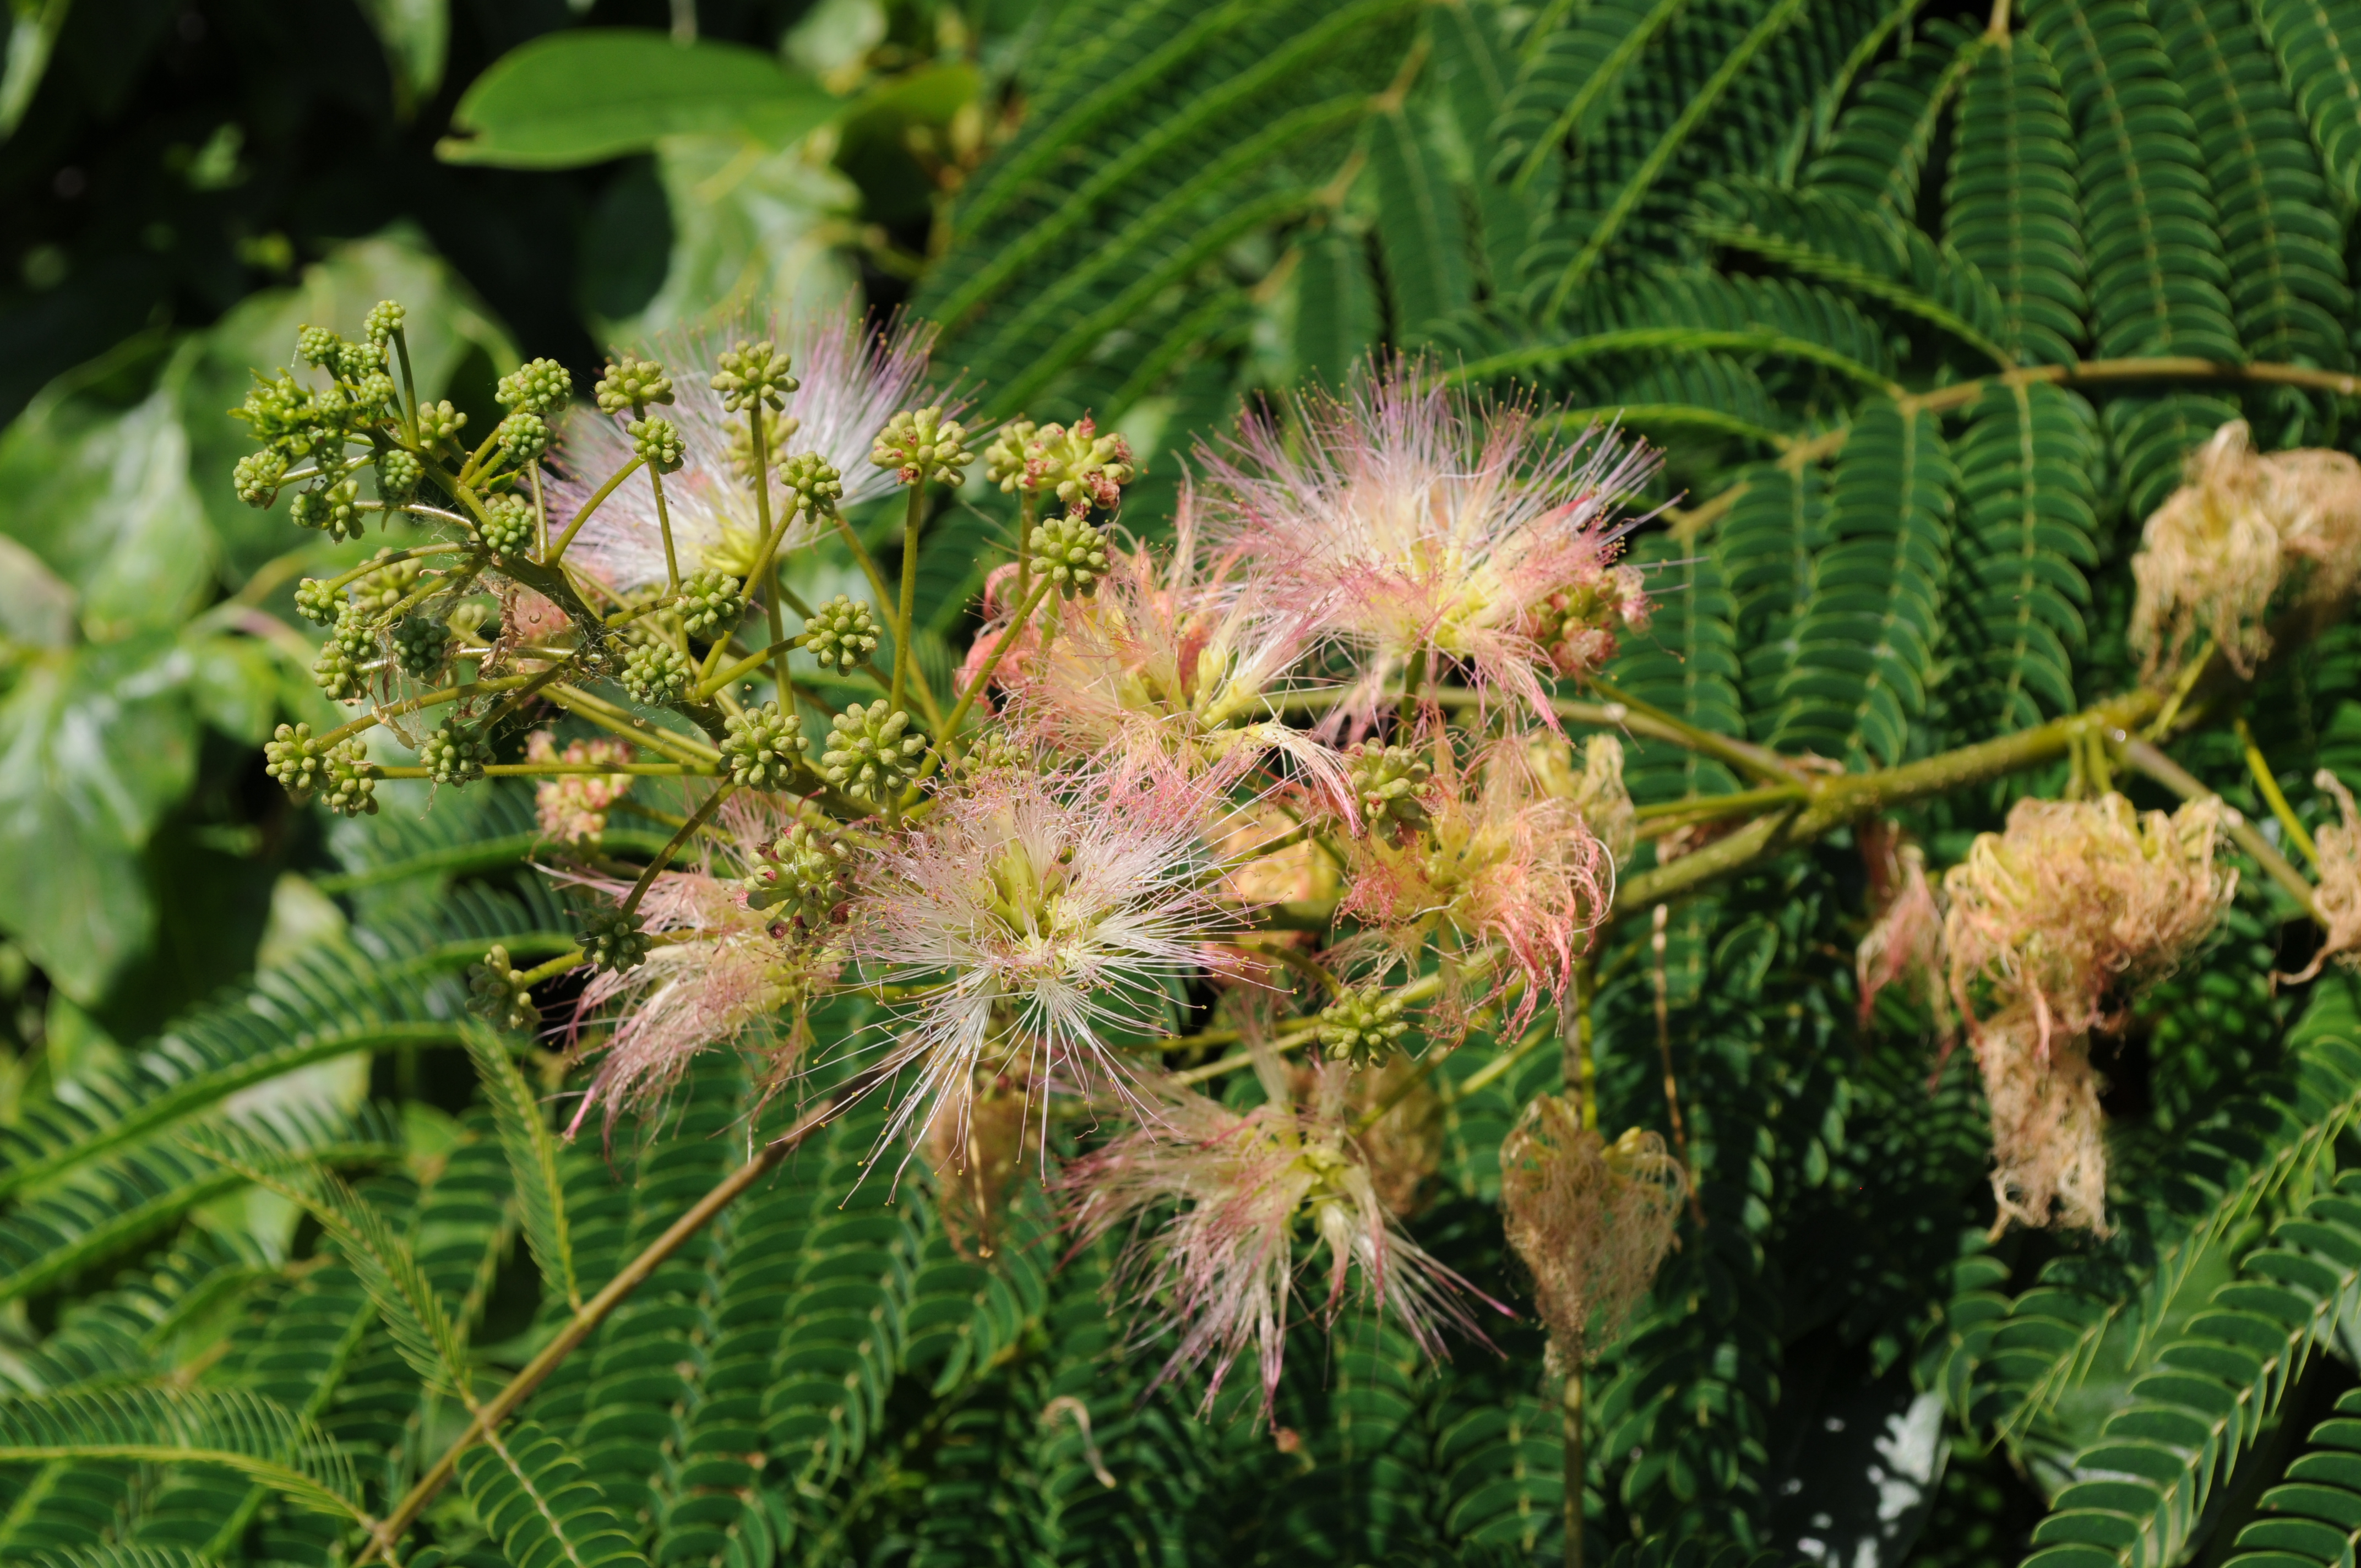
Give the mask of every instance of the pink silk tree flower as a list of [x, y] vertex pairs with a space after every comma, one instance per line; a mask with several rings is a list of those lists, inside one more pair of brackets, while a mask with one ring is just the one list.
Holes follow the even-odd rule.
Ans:
[[[780, 554], [811, 542], [825, 522], [815, 513], [795, 516], [798, 498], [783, 482], [776, 465], [790, 454], [816, 453], [838, 472], [846, 506], [894, 491], [896, 477], [869, 462], [873, 438], [894, 412], [914, 400], [943, 403], [941, 393], [923, 389], [935, 328], [901, 318], [873, 334], [851, 302], [836, 312], [767, 322], [761, 330], [790, 356], [798, 389], [785, 395], [785, 409], [765, 414], [770, 509], [774, 526], [787, 520]], [[665, 504], [683, 575], [706, 567], [744, 576], [759, 538], [746, 414], [730, 414], [709, 383], [726, 344], [756, 334], [752, 322], [718, 337], [681, 332], [658, 339], [653, 350], [669, 369], [675, 401], [650, 411], [677, 425], [685, 448], [683, 467], [664, 478]], [[643, 477], [635, 476], [615, 490], [588, 519], [567, 553], [618, 593], [664, 585], [668, 577], [654, 495]], [[576, 408], [562, 427], [549, 505], [553, 535], [562, 532], [607, 477], [635, 457], [629, 416]]]
[[[1030, 628], [999, 662], [994, 683], [1007, 693], [1011, 726], [1061, 754], [1083, 758], [1116, 753], [1142, 762], [1164, 758], [1218, 789], [1234, 783], [1264, 756], [1279, 752], [1312, 788], [1342, 800], [1344, 772], [1332, 748], [1280, 720], [1274, 700], [1312, 644], [1312, 628], [1305, 616], [1277, 609], [1234, 550], [1199, 561], [1195, 499], [1185, 488], [1179, 507], [1177, 541], [1168, 553], [1141, 544], [1109, 551], [1109, 569], [1092, 595], [1062, 604], [1051, 636]], [[977, 644], [986, 659], [1005, 625], [987, 630], [995, 641]]]
[[[543, 835], [562, 843], [577, 843], [604, 834], [608, 811], [629, 792], [632, 780], [629, 773], [570, 773], [549, 778], [536, 787], [536, 806]], [[537, 762], [564, 762], [576, 765], [630, 762], [633, 750], [628, 742], [615, 739], [575, 740], [560, 752], [551, 731], [539, 730], [527, 737], [527, 760]]]
[[[1590, 665], [1628, 616], [1644, 616], [1644, 595], [1610, 567], [1627, 527], [1618, 513], [1657, 466], [1657, 455], [1597, 426], [1566, 442], [1550, 442], [1528, 409], [1482, 407], [1446, 388], [1419, 366], [1402, 363], [1362, 376], [1343, 398], [1306, 394], [1287, 404], [1287, 419], [1249, 417], [1226, 449], [1204, 456], [1215, 490], [1214, 542], [1252, 560], [1277, 608], [1306, 616], [1319, 633], [1361, 660], [1361, 680], [1346, 710], [1366, 712], [1393, 676], [1423, 655], [1529, 706], [1545, 726], [1556, 728], [1543, 674]], [[1589, 615], [1609, 637], [1606, 643], [1582, 638], [1571, 620]]]
[[1449, 772], [1434, 774], [1418, 796], [1422, 821], [1414, 826], [1378, 823], [1346, 844], [1346, 891], [1337, 911], [1372, 927], [1362, 943], [1401, 959], [1440, 941], [1464, 960], [1490, 947], [1501, 956], [1494, 994], [1515, 977], [1523, 989], [1504, 1027], [1521, 1028], [1545, 996], [1562, 1001], [1573, 970], [1613, 901], [1615, 862], [1576, 801], [1554, 795], [1530, 764], [1525, 742], [1511, 735], [1461, 771], [1445, 748], [1435, 749]]
[[[1202, 1409], [1211, 1411], [1231, 1367], [1250, 1347], [1257, 1354], [1267, 1420], [1282, 1371], [1285, 1335], [1299, 1279], [1315, 1265], [1296, 1255], [1299, 1232], [1327, 1255], [1327, 1281], [1321, 1310], [1333, 1325], [1356, 1277], [1359, 1299], [1394, 1316], [1425, 1353], [1440, 1359], [1445, 1325], [1486, 1344], [1466, 1298], [1508, 1313], [1418, 1246], [1394, 1222], [1341, 1115], [1347, 1069], [1335, 1063], [1323, 1069], [1309, 1110], [1298, 1111], [1275, 1057], [1258, 1063], [1270, 1100], [1242, 1113], [1192, 1093], [1163, 1108], [1159, 1119], [1070, 1166], [1060, 1179], [1070, 1235], [1082, 1247], [1126, 1224], [1136, 1228], [1115, 1286], [1143, 1303], [1141, 1340], [1174, 1337], [1154, 1387], [1210, 1365]], [[1180, 1212], [1154, 1229], [1139, 1230], [1151, 1213], [1176, 1203]]]
[[1122, 763], [1058, 775], [997, 769], [980, 772], [869, 861], [845, 930], [846, 951], [867, 973], [887, 982], [925, 988], [900, 1007], [885, 1066], [911, 1076], [887, 1123], [888, 1138], [911, 1131], [922, 1141], [945, 1115], [964, 1120], [978, 1071], [1113, 1093], [1138, 1104], [1133, 1077], [1108, 1036], [1164, 1033], [1169, 985], [1202, 971], [1208, 947], [1237, 933], [1239, 921], [1218, 899], [1211, 838], [1222, 832], [1229, 807], [1176, 769]]
[[[658, 938], [643, 963], [629, 970], [596, 972], [578, 1001], [575, 1031], [601, 1015], [612, 1021], [598, 1070], [566, 1127], [574, 1136], [598, 1106], [609, 1127], [626, 1107], [662, 1097], [701, 1050], [738, 1041], [755, 1026], [800, 1003], [840, 968], [840, 956], [807, 931], [749, 905], [742, 878], [763, 865], [763, 851], [798, 820], [773, 798], [744, 791], [726, 802], [718, 818], [734, 848], [708, 853], [704, 865], [664, 872], [654, 879], [638, 908], [645, 929]], [[780, 1073], [792, 1070], [800, 1047], [800, 1025], [794, 1024], [781, 1036]], [[629, 890], [621, 882], [588, 876], [564, 878], [620, 901]]]

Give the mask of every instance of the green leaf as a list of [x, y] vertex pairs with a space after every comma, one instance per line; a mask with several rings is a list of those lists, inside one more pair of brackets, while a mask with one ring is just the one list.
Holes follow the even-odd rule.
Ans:
[[103, 1393], [63, 1393], [0, 1402], [0, 1463], [135, 1461], [224, 1465], [268, 1486], [301, 1507], [364, 1520], [359, 1489], [348, 1460], [313, 1423], [262, 1396], [241, 1390], [167, 1387], [129, 1387]]
[[2326, 167], [2332, 185], [2347, 208], [2361, 199], [2361, 117], [2354, 107], [2361, 99], [2361, 12], [2346, 0], [2263, 0], [2253, 7], [2256, 19], [2274, 52]]
[[0, 697], [0, 883], [11, 891], [0, 903], [0, 927], [19, 941], [67, 996], [94, 1005], [111, 974], [147, 943], [154, 916], [137, 857], [161, 816], [186, 788], [193, 768], [196, 725], [183, 692], [192, 666], [189, 653], [163, 633], [143, 633], [120, 641], [42, 654], [22, 668], [14, 688]]
[[449, 38], [448, 0], [360, 0], [360, 7], [378, 35], [394, 80], [398, 110], [405, 119], [418, 103], [433, 98], [445, 75]]
[[1881, 400], [1856, 422], [1840, 458], [1832, 491], [1831, 545], [1818, 560], [1812, 607], [1796, 628], [1796, 655], [1776, 695], [1786, 709], [1773, 742], [1784, 750], [1809, 750], [1835, 759], [1865, 753], [1890, 766], [1904, 755], [1911, 726], [1926, 707], [1926, 679], [1939, 629], [1938, 606], [1951, 553], [1950, 519], [1958, 477], [1934, 416]]
[[1302, 241], [1302, 258], [1294, 285], [1293, 356], [1298, 379], [1340, 389], [1354, 367], [1366, 361], [1379, 334], [1378, 299], [1370, 279], [1364, 241], [1330, 227]]
[[470, 1025], [461, 1034], [492, 1110], [522, 1210], [526, 1239], [548, 1290], [578, 1312], [583, 1300], [566, 1204], [560, 1145], [549, 1127], [544, 1109], [504, 1044], [488, 1029]]
[[681, 135], [737, 135], [775, 146], [795, 141], [832, 118], [841, 106], [813, 82], [755, 49], [710, 41], [680, 44], [655, 31], [631, 28], [579, 28], [544, 34], [501, 56], [471, 84], [452, 115], [455, 134], [437, 144], [437, 154], [446, 161], [527, 169], [573, 168], [649, 148], [664, 137]]
[[0, 436], [0, 528], [38, 555], [81, 595], [80, 612], [88, 635], [101, 641], [181, 624], [211, 582], [211, 543], [189, 476], [189, 443], [170, 391], [160, 389], [120, 415], [100, 412], [80, 399], [40, 398]]
[[234, 1127], [203, 1126], [182, 1132], [181, 1141], [220, 1167], [296, 1204], [320, 1224], [361, 1280], [404, 1359], [432, 1387], [456, 1390], [469, 1387], [463, 1332], [421, 1268], [410, 1245], [393, 1231], [387, 1219], [325, 1168], [285, 1155]]
[[484, 1441], [460, 1454], [457, 1476], [470, 1507], [513, 1568], [634, 1568], [647, 1561], [577, 1462], [555, 1438], [533, 1422], [520, 1420], [504, 1432], [487, 1432]]
[[70, 8], [71, 0], [38, 0], [35, 3], [13, 5], [4, 66], [0, 64], [0, 140], [11, 136], [27, 111], [44, 74]]
[[1396, 322], [1395, 340], [1405, 345], [1420, 342], [1436, 322], [1466, 305], [1472, 295], [1473, 284], [1465, 217], [1439, 158], [1411, 117], [1400, 105], [1372, 119], [1370, 151], [1378, 204], [1377, 231], [1384, 257]]
[[1945, 238], [1959, 254], [1977, 267], [1999, 295], [2002, 344], [2018, 357], [2048, 363], [2071, 363], [2087, 304], [2080, 190], [2064, 90], [2048, 50], [2034, 34], [2020, 33], [1978, 54], [1961, 93], [1952, 170], [1945, 192]]

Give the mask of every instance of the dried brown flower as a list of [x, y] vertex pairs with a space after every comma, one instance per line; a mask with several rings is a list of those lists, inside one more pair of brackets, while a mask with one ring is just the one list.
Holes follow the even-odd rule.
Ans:
[[2247, 675], [2273, 644], [2266, 624], [2273, 609], [2316, 620], [2340, 610], [2361, 578], [2361, 463], [2341, 453], [2311, 448], [2261, 456], [2253, 451], [2246, 422], [2234, 420], [2188, 458], [2183, 484], [2147, 521], [2133, 566], [2137, 592], [2129, 636], [2150, 674], [2180, 664], [2195, 635], [2208, 634], [2238, 673]]
[[1866, 1026], [1880, 992], [1905, 978], [1933, 1015], [1938, 1029], [1949, 1038], [1953, 1024], [1943, 971], [1942, 912], [1926, 872], [1924, 851], [1919, 846], [1903, 841], [1889, 823], [1864, 822], [1856, 834], [1870, 873], [1870, 902], [1876, 917], [1856, 949], [1860, 1021]]
[[2323, 943], [2307, 967], [2296, 975], [2279, 977], [2298, 983], [2313, 978], [2332, 956], [2346, 968], [2361, 967], [2361, 815], [2356, 815], [2355, 796], [2331, 771], [2323, 768], [2314, 776], [2315, 786], [2333, 796], [2340, 807], [2342, 823], [2323, 827], [2314, 836], [2319, 874], [2312, 901], [2323, 928]]
[[1965, 1018], [1992, 1111], [1999, 1225], [2048, 1223], [2054, 1201], [2064, 1224], [2104, 1233], [2105, 1163], [2097, 1078], [2090, 1064], [2087, 1036], [2092, 1028], [2111, 1027], [2134, 993], [2169, 972], [2209, 935], [2235, 888], [2235, 872], [2215, 864], [2224, 808], [2217, 797], [2191, 802], [2173, 814], [2137, 814], [2121, 795], [2111, 794], [2088, 803], [2021, 800], [2011, 811], [2004, 834], [1982, 834], [1944, 880], [1949, 906], [1944, 927], [1952, 998]]
[[1571, 1095], [1543, 1095], [1530, 1104], [1501, 1147], [1502, 1206], [1507, 1237], [1532, 1275], [1539, 1310], [1549, 1332], [1548, 1365], [1553, 1376], [1565, 1376], [1612, 1341], [1653, 1281], [1675, 1239], [1677, 1216], [1686, 1194], [1686, 1176], [1658, 1135], [1633, 1127], [1610, 1146], [1596, 1129], [1583, 1127], [1578, 1102]]

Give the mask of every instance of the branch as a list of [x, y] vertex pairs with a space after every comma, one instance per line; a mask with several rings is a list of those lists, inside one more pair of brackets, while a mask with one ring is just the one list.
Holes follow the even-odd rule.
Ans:
[[883, 1069], [874, 1069], [859, 1075], [805, 1115], [704, 1196], [567, 1321], [555, 1337], [492, 1398], [480, 1407], [460, 1435], [403, 1497], [352, 1566], [364, 1568], [394, 1544], [451, 1479], [460, 1453], [492, 1431], [528, 1398], [548, 1375], [638, 1288], [717, 1214], [774, 1168], [836, 1115], [884, 1080]]

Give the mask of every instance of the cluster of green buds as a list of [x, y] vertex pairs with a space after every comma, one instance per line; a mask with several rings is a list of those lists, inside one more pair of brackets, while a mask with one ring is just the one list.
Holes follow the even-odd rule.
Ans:
[[748, 412], [761, 407], [782, 411], [786, 395], [798, 389], [800, 383], [792, 376], [790, 356], [779, 351], [772, 341], [741, 342], [719, 356], [719, 367], [711, 379], [711, 388], [719, 394], [726, 412]]
[[1411, 1025], [1401, 1015], [1406, 1005], [1399, 995], [1374, 985], [1346, 987], [1318, 1014], [1317, 1037], [1323, 1055], [1332, 1060], [1345, 1060], [1359, 1069], [1381, 1064], [1399, 1048], [1399, 1041]]
[[375, 666], [379, 653], [378, 635], [371, 614], [357, 602], [347, 601], [338, 613], [334, 628], [323, 643], [311, 670], [313, 682], [331, 701], [354, 703], [365, 696], [370, 669]]
[[652, 707], [664, 707], [680, 700], [688, 692], [697, 672], [693, 662], [677, 646], [653, 634], [628, 649], [620, 676], [621, 683], [636, 702]]
[[467, 1007], [470, 1013], [500, 1028], [518, 1031], [538, 1023], [539, 1015], [524, 972], [514, 968], [505, 946], [496, 944], [489, 949], [483, 960], [470, 967], [467, 977], [469, 992]]
[[783, 711], [778, 701], [767, 701], [760, 707], [725, 717], [726, 736], [719, 747], [734, 785], [759, 790], [779, 790], [787, 786], [800, 756], [809, 749], [809, 740], [803, 735], [800, 717], [792, 711]]
[[840, 594], [816, 609], [794, 641], [810, 652], [822, 669], [846, 675], [866, 663], [880, 643], [880, 627], [869, 604]]
[[1410, 831], [1422, 830], [1432, 819], [1421, 795], [1433, 776], [1431, 766], [1417, 751], [1408, 747], [1367, 741], [1351, 746], [1344, 754], [1347, 778], [1366, 829], [1374, 831], [1382, 826]]
[[784, 457], [777, 465], [778, 476], [798, 512], [821, 516], [834, 513], [843, 495], [840, 471], [818, 453], [803, 453]]
[[405, 674], [418, 680], [428, 680], [440, 672], [447, 663], [454, 640], [449, 628], [442, 619], [423, 613], [407, 616], [392, 629], [395, 659]]
[[881, 804], [896, 795], [916, 775], [927, 743], [921, 736], [909, 734], [910, 716], [880, 699], [868, 705], [855, 703], [832, 719], [832, 730], [821, 757], [820, 774], [829, 784], [856, 797]]
[[[247, 504], [268, 509], [289, 481], [309, 480], [290, 507], [294, 521], [341, 541], [357, 535], [371, 504], [362, 501], [354, 474], [395, 448], [380, 428], [401, 418], [401, 401], [389, 365], [389, 347], [400, 331], [400, 310], [387, 302], [371, 313], [372, 331], [359, 342], [348, 341], [324, 328], [304, 326], [298, 334], [297, 355], [302, 364], [327, 376], [326, 387], [307, 383], [285, 368], [268, 378], [258, 375], [240, 409], [235, 411], [261, 448], [238, 461], [232, 475], [235, 492]], [[380, 470], [380, 499], [400, 505], [416, 489], [417, 477], [396, 464], [389, 488]]]
[[871, 460], [875, 466], [894, 470], [902, 485], [916, 486], [929, 482], [957, 487], [973, 456], [965, 444], [965, 432], [959, 422], [946, 418], [940, 406], [895, 412], [874, 440]]
[[809, 825], [798, 822], [779, 838], [743, 883], [748, 907], [756, 911], [777, 909], [776, 922], [809, 932], [840, 918], [848, 891], [848, 854], [843, 845]]
[[313, 739], [309, 724], [280, 724], [265, 746], [266, 773], [280, 783], [297, 805], [318, 798], [341, 816], [352, 817], [377, 812], [375, 767], [368, 762], [366, 742], [356, 737], [331, 743]]
[[1021, 418], [1003, 427], [986, 452], [986, 476], [1004, 492], [1054, 496], [1067, 512], [1082, 514], [1093, 506], [1111, 512], [1119, 505], [1121, 488], [1137, 477], [1126, 438], [1117, 433], [1099, 434], [1093, 418], [1087, 414], [1069, 427], [1054, 423], [1039, 425]]
[[536, 517], [531, 502], [522, 496], [509, 493], [493, 495], [486, 499], [478, 534], [486, 546], [502, 555], [522, 556], [533, 545], [536, 531]]
[[1110, 558], [1104, 535], [1083, 514], [1071, 513], [1055, 516], [1033, 528], [1029, 542], [1035, 574], [1047, 578], [1059, 591], [1078, 595], [1089, 593], [1108, 570]]
[[445, 720], [418, 748], [418, 761], [436, 784], [462, 785], [484, 776], [484, 770], [497, 759], [493, 747], [478, 728], [455, 717]]
[[587, 961], [597, 970], [613, 972], [625, 972], [643, 963], [653, 944], [636, 913], [619, 907], [601, 907], [591, 912], [586, 919], [581, 943]]
[[707, 640], [726, 636], [735, 630], [746, 612], [747, 601], [740, 581], [726, 572], [709, 568], [691, 575], [682, 582], [676, 609], [685, 634]]

